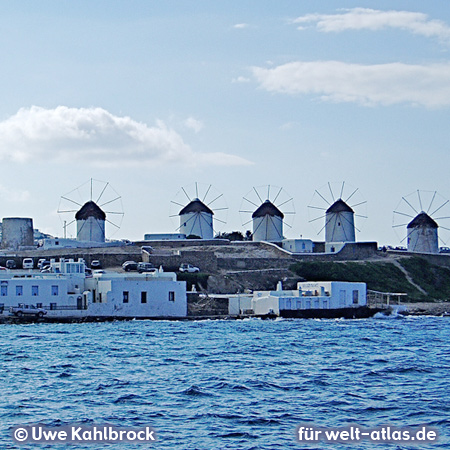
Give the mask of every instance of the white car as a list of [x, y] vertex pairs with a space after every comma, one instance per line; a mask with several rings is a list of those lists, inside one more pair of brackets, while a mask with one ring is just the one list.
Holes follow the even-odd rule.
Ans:
[[33, 269], [34, 267], [34, 262], [32, 258], [24, 258], [22, 262], [22, 265], [23, 269]]
[[200, 270], [199, 268], [192, 265], [190, 264], [184, 263], [180, 265], [179, 271], [182, 272], [192, 273], [196, 273], [200, 272]]
[[10, 313], [18, 317], [21, 317], [25, 315], [33, 315], [37, 317], [42, 318], [48, 312], [44, 309], [38, 307], [34, 305], [20, 304], [16, 307], [10, 307]]

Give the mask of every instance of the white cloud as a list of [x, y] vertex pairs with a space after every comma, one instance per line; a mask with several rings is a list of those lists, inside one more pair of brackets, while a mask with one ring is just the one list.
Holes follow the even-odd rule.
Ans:
[[252, 79], [241, 76], [238, 76], [240, 77], [234, 78], [233, 77], [232, 82], [235, 83], [247, 83], [251, 81], [251, 80]]
[[279, 128], [280, 130], [285, 131], [290, 130], [295, 126], [295, 122], [289, 122], [282, 124]]
[[184, 121], [185, 126], [190, 129], [194, 131], [196, 133], [198, 133], [202, 130], [204, 126], [203, 122], [192, 117], [190, 117]]
[[367, 105], [390, 105], [402, 103], [420, 105], [431, 108], [450, 106], [450, 64], [412, 65], [397, 63], [370, 65], [351, 64], [337, 61], [319, 61], [315, 62], [292, 62], [272, 68], [253, 67], [252, 71], [261, 88], [271, 92], [290, 94], [315, 94], [324, 100], [339, 102], [351, 102]]
[[9, 161], [24, 163], [33, 161], [75, 163], [106, 167], [140, 166], [169, 163], [177, 163], [192, 166], [207, 164], [230, 166], [252, 164], [239, 156], [220, 153], [202, 153], [194, 152], [178, 133], [159, 120], [154, 127], [134, 120], [129, 117], [118, 117], [101, 108], [70, 108], [65, 106], [49, 109], [33, 106], [29, 108], [22, 108], [14, 115], [0, 123], [0, 161]]
[[309, 14], [296, 18], [293, 23], [300, 24], [299, 29], [304, 29], [303, 24], [315, 24], [318, 30], [322, 32], [341, 32], [347, 30], [361, 30], [365, 29], [374, 31], [389, 28], [395, 28], [409, 31], [413, 33], [429, 37], [437, 37], [444, 40], [450, 40], [450, 27], [440, 20], [430, 20], [426, 14], [417, 12], [401, 11], [385, 11], [363, 8], [352, 8], [354, 9], [343, 10], [346, 12], [339, 14]]
[[238, 29], [244, 29], [249, 27], [249, 24], [245, 23], [238, 23], [233, 26], [233, 28]]

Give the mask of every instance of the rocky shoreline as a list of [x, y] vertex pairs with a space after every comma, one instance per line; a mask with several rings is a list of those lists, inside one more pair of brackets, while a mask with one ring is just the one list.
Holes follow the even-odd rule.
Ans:
[[441, 316], [445, 314], [450, 314], [450, 302], [420, 302], [416, 303], [403, 303], [403, 305], [407, 307], [407, 315], [412, 315], [419, 316], [424, 315]]

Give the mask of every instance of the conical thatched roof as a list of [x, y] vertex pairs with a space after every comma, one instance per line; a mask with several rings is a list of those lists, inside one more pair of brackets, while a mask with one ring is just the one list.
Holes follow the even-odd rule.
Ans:
[[341, 199], [339, 199], [333, 203], [327, 210], [326, 213], [332, 213], [349, 212], [354, 213], [354, 211]]
[[284, 218], [284, 214], [272, 203], [268, 200], [267, 200], [252, 214], [252, 218], [263, 217], [267, 215], [283, 218]]
[[93, 217], [99, 220], [106, 220], [106, 215], [102, 209], [93, 201], [87, 201], [76, 214], [75, 217], [76, 220], [87, 220], [89, 217]]
[[179, 212], [179, 215], [182, 215], [190, 213], [203, 213], [201, 212], [207, 213], [213, 215], [213, 211], [200, 200], [197, 198], [195, 198]]
[[423, 227], [429, 228], [433, 228], [437, 229], [438, 228], [438, 224], [427, 214], [424, 212], [420, 212], [407, 226], [407, 228], [425, 228]]

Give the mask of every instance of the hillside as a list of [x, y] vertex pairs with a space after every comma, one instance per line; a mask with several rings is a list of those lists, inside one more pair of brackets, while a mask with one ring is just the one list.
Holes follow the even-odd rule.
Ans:
[[450, 269], [431, 263], [422, 257], [415, 256], [395, 259], [387, 259], [383, 261], [321, 262], [298, 262], [292, 265], [290, 269], [299, 277], [313, 281], [344, 281], [365, 282], [368, 289], [385, 292], [400, 292], [408, 294], [408, 301], [450, 301]]

